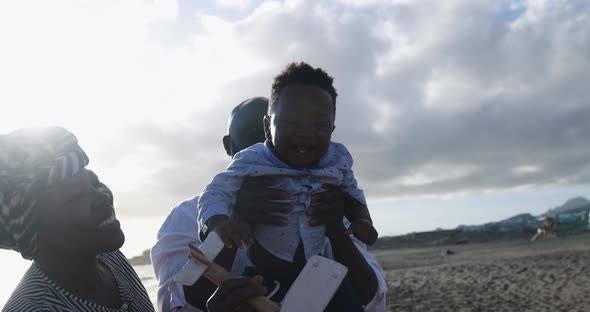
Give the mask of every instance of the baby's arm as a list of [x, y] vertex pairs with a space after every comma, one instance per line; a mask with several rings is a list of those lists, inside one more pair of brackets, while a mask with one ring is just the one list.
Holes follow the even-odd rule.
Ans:
[[378, 232], [373, 226], [367, 205], [364, 204], [351, 197], [346, 201], [345, 210], [345, 215], [352, 224], [346, 232], [346, 234], [352, 234], [362, 242], [368, 245], [374, 244], [378, 236]]
[[351, 155], [343, 145], [339, 145], [345, 161], [343, 172], [343, 180], [339, 188], [349, 196], [345, 206], [345, 215], [352, 224], [350, 228], [347, 230], [347, 234], [352, 234], [362, 242], [368, 245], [372, 245], [377, 240], [378, 234], [372, 223], [372, 219], [368, 209], [363, 191], [358, 187], [357, 182], [352, 169], [353, 159]]
[[227, 247], [234, 245], [239, 247], [243, 247], [243, 242], [249, 245], [252, 239], [252, 232], [250, 226], [239, 220], [237, 214], [231, 211], [235, 203], [236, 195], [248, 173], [247, 167], [249, 162], [245, 156], [238, 153], [225, 171], [217, 175], [200, 196], [198, 206], [198, 218], [199, 232], [214, 231], [218, 234]]

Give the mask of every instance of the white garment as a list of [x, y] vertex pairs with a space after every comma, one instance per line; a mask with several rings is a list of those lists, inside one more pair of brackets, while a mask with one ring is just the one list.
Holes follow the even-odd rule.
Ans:
[[[173, 209], [162, 225], [157, 236], [158, 240], [151, 252], [151, 260], [158, 280], [157, 309], [161, 312], [204, 312], [186, 303], [183, 287], [172, 279], [182, 268], [189, 256], [188, 243], [192, 243], [199, 247], [197, 220], [197, 210], [198, 196], [183, 202]], [[376, 261], [370, 254], [363, 243], [352, 237], [354, 243], [364, 257], [375, 272], [378, 283], [377, 293], [370, 303], [365, 306], [365, 312], [386, 312], [386, 293], [387, 289], [384, 272]], [[247, 263], [246, 249], [238, 249], [231, 272], [237, 275], [241, 275]], [[329, 240], [325, 238], [324, 256], [333, 259], [331, 248]]]
[[316, 167], [308, 169], [298, 169], [290, 166], [278, 159], [264, 143], [259, 143], [247, 148], [236, 154], [226, 170], [216, 176], [201, 195], [198, 206], [199, 212], [199, 225], [202, 233], [205, 229], [205, 225], [208, 219], [215, 215], [229, 215], [236, 200], [236, 195], [245, 178], [253, 176], [267, 176], [273, 179], [275, 188], [285, 191], [290, 197], [285, 201], [291, 204], [293, 209], [287, 216], [288, 222], [287, 226], [263, 225], [257, 225], [254, 234], [257, 241], [270, 253], [277, 258], [292, 262], [301, 239], [306, 259], [321, 252], [324, 248], [325, 226], [310, 226], [309, 217], [304, 211], [311, 205], [311, 195], [323, 191], [322, 186], [326, 184], [334, 185], [360, 202], [366, 204], [363, 192], [358, 187], [352, 171], [353, 158], [343, 144], [331, 142], [325, 155], [321, 158]]

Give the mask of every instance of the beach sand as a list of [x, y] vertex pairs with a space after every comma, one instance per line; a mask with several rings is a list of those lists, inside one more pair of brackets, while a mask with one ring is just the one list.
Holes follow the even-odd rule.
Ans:
[[375, 255], [384, 268], [388, 282], [388, 311], [590, 311], [590, 235], [582, 235], [563, 238], [544, 239], [534, 242], [524, 241], [506, 242], [431, 248], [376, 251]]

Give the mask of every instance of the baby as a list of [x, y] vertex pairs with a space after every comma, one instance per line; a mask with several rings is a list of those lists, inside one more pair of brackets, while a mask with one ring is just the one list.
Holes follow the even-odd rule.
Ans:
[[[324, 249], [325, 235], [325, 226], [311, 226], [306, 211], [311, 205], [311, 195], [336, 187], [359, 203], [357, 210], [344, 212], [351, 224], [346, 233], [351, 233], [366, 244], [373, 244], [377, 237], [377, 233], [373, 226], [362, 190], [358, 188], [352, 169], [353, 159], [344, 145], [330, 141], [334, 126], [337, 94], [332, 84], [333, 80], [324, 70], [302, 63], [291, 63], [274, 79], [267, 117], [263, 119], [266, 143], [258, 143], [237, 153], [225, 172], [218, 174], [201, 195], [198, 206], [200, 231], [207, 230], [216, 231], [227, 246], [250, 246], [252, 242], [264, 249], [263, 256], [277, 258], [281, 262], [293, 262], [302, 246], [304, 259], [320, 253]], [[285, 191], [290, 196], [286, 200], [294, 209], [287, 215], [288, 223], [284, 226], [265, 225], [259, 224], [252, 227], [239, 221], [239, 216], [231, 211], [238, 191], [245, 178], [255, 176], [271, 177], [275, 188]], [[250, 257], [254, 266], [262, 266], [261, 260], [255, 261]]]

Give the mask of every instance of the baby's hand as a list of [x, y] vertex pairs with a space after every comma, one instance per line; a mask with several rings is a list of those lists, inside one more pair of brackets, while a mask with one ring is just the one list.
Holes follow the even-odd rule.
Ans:
[[362, 242], [367, 245], [371, 245], [375, 243], [377, 239], [378, 235], [377, 231], [370, 221], [366, 219], [358, 219], [353, 222], [350, 227], [346, 230], [345, 234], [349, 235], [352, 234], [358, 239]]
[[220, 238], [224, 243], [226, 248], [232, 248], [232, 246], [236, 246], [240, 248], [250, 247], [253, 242], [253, 236], [251, 226], [242, 221], [234, 214], [230, 217], [223, 215], [216, 215], [212, 217], [207, 221], [207, 225], [211, 230], [216, 232]]

